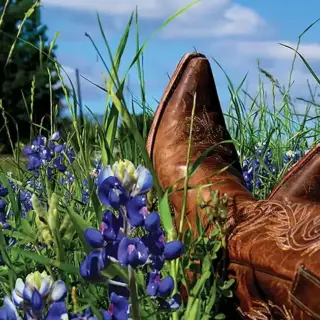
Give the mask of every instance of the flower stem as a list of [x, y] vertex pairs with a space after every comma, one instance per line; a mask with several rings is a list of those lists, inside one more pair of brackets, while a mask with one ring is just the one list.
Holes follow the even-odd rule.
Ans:
[[[140, 320], [139, 300], [138, 297], [136, 284], [135, 273], [134, 269], [129, 265], [128, 267], [129, 281], [129, 286], [131, 302], [131, 314], [132, 320]], [[126, 209], [122, 207], [119, 211], [121, 215], [122, 214], [124, 218], [124, 232], [127, 237], [130, 235], [132, 228], [129, 222], [128, 221], [126, 213]]]
[[140, 320], [139, 302], [137, 293], [135, 277], [135, 273], [133, 268], [129, 265], [128, 267], [129, 275], [129, 285], [131, 301], [131, 309], [132, 313], [131, 315], [133, 320]]

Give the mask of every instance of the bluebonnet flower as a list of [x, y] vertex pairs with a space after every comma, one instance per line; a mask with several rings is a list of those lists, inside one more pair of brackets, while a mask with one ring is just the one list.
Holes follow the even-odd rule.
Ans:
[[118, 295], [113, 292], [110, 296], [110, 301], [111, 303], [108, 311], [103, 311], [102, 316], [103, 314], [103, 320], [125, 320], [129, 319], [129, 312], [130, 312], [129, 308], [129, 304], [126, 298]]
[[90, 194], [88, 186], [89, 184], [87, 179], [84, 179], [82, 186], [82, 190], [81, 192], [82, 196], [82, 200], [81, 200], [83, 204], [87, 205], [90, 199]]
[[138, 195], [136, 196], [131, 198], [128, 202], [126, 207], [127, 211], [127, 215], [129, 223], [134, 227], [143, 226], [148, 213], [147, 204], [147, 199], [146, 195]]
[[68, 159], [71, 164], [73, 164], [74, 160], [75, 162], [76, 156], [72, 147], [68, 147], [66, 152], [67, 156]]
[[298, 149], [298, 150], [295, 151], [289, 150], [284, 154], [283, 163], [285, 165], [290, 164], [288, 165], [292, 165], [298, 161], [304, 156], [304, 152]]
[[54, 132], [50, 138], [50, 140], [55, 141], [59, 141], [61, 139], [61, 135], [60, 135], [59, 131], [55, 131], [57, 132]]
[[98, 320], [98, 318], [92, 313], [91, 308], [87, 308], [83, 313], [79, 313], [75, 314], [76, 313], [71, 313], [70, 317], [68, 318], [71, 320]]
[[[84, 313], [80, 313], [74, 314], [76, 313], [71, 313], [68, 319], [73, 320], [98, 320], [98, 319], [92, 312], [90, 307], [83, 312]], [[124, 320], [128, 319], [128, 318], [127, 314], [126, 317], [123, 313], [119, 313], [119, 310], [116, 310], [116, 316], [113, 316], [112, 312], [110, 311], [100, 310], [100, 314], [101, 314], [103, 320], [107, 320], [111, 319], [112, 320]], [[113, 309], [113, 307], [110, 308]]]
[[1, 184], [0, 185], [0, 197], [4, 197], [8, 195], [8, 189]]
[[147, 285], [147, 294], [153, 297], [158, 296], [166, 298], [170, 296], [172, 293], [174, 289], [174, 279], [170, 276], [168, 276], [161, 280], [159, 271], [154, 271], [149, 273]]
[[29, 316], [37, 318], [41, 316], [43, 312], [45, 299], [47, 298], [51, 290], [53, 283], [51, 276], [49, 276], [44, 272], [40, 274], [39, 272], [35, 272], [28, 275], [26, 279], [26, 283], [24, 283], [22, 279], [18, 278], [16, 282], [15, 288], [12, 292], [12, 301], [18, 308], [27, 310]]
[[28, 212], [32, 210], [33, 208], [31, 200], [32, 196], [32, 192], [28, 190], [23, 191], [21, 190], [19, 191], [21, 204], [22, 217], [26, 217]]
[[163, 254], [166, 260], [170, 261], [176, 259], [182, 255], [184, 251], [184, 247], [180, 240], [173, 240], [175, 241], [167, 242], [165, 245]]
[[4, 200], [0, 198], [0, 222], [3, 228], [8, 229], [9, 227], [9, 226], [6, 220], [6, 214], [7, 216], [6, 207], [6, 202]]
[[49, 310], [45, 318], [47, 320], [67, 320], [69, 319], [67, 311], [67, 309], [65, 301], [57, 301], [59, 302], [55, 302], [51, 305]]
[[130, 265], [131, 267], [136, 268], [139, 266], [144, 265], [147, 261], [149, 254], [148, 248], [145, 245], [139, 238], [135, 238], [131, 239], [124, 237], [121, 241], [119, 245], [118, 254], [118, 260], [121, 265], [126, 266]]
[[28, 275], [25, 282], [20, 278], [17, 279], [15, 288], [12, 292], [12, 301], [17, 308], [24, 310], [26, 319], [43, 319], [44, 315], [44, 310], [47, 304], [49, 310], [45, 319], [50, 320], [60, 320], [62, 316], [67, 316], [67, 311], [65, 303], [65, 299], [67, 295], [67, 288], [65, 283], [60, 280], [53, 282], [53, 279], [44, 272], [41, 273], [35, 272]]
[[[184, 247], [181, 241], [176, 240], [166, 243], [164, 234], [160, 224], [160, 217], [158, 212], [148, 212], [146, 193], [152, 188], [152, 177], [150, 173], [145, 167], [139, 166], [135, 168], [131, 162], [126, 160], [117, 162], [112, 166], [107, 166], [100, 172], [97, 183], [99, 200], [105, 205], [109, 206], [118, 211], [118, 216], [107, 209], [104, 213], [99, 230], [89, 227], [85, 232], [86, 243], [94, 249], [80, 265], [80, 273], [83, 278], [89, 281], [98, 282], [106, 281], [103, 271], [110, 263], [118, 263], [122, 266], [130, 266], [134, 269], [146, 265], [151, 265], [153, 270], [151, 274], [159, 274], [165, 262], [179, 258], [184, 253]], [[167, 277], [157, 282], [155, 277], [148, 280], [147, 291], [151, 292], [153, 287], [154, 296], [162, 300], [171, 296], [174, 287], [173, 278]], [[113, 298], [127, 308], [128, 304], [127, 299], [129, 295], [129, 291], [123, 283], [119, 283], [119, 279], [111, 279], [109, 283], [109, 289]], [[175, 310], [179, 300], [178, 296], [171, 299], [160, 302], [171, 310]], [[145, 234], [140, 238], [136, 237], [132, 238], [132, 232], [135, 227], [143, 227]], [[107, 319], [128, 319], [117, 317], [117, 313], [113, 311], [112, 314], [105, 313]], [[114, 289], [117, 283], [123, 293], [119, 298], [114, 291], [120, 292]]]
[[4, 303], [3, 307], [0, 308], [0, 320], [19, 320], [20, 318], [18, 314], [17, 310], [15, 306], [7, 296], [4, 299]]
[[24, 150], [24, 154], [28, 159], [27, 170], [36, 172], [45, 164], [49, 180], [52, 180], [53, 170], [54, 168], [59, 172], [65, 172], [67, 169], [66, 161], [64, 151], [70, 164], [72, 164], [75, 160], [75, 154], [72, 148], [70, 147], [67, 148], [65, 143], [61, 144], [57, 143], [61, 138], [61, 137], [59, 132], [55, 132], [49, 139], [41, 135], [36, 138], [31, 145], [25, 146]]
[[[257, 189], [261, 189], [265, 188], [264, 178], [268, 178], [270, 175], [277, 175], [286, 165], [286, 169], [288, 169], [295, 163], [300, 160], [304, 153], [299, 146], [295, 151], [289, 150], [284, 153], [282, 163], [276, 163], [273, 159], [273, 154], [270, 148], [268, 150], [265, 143], [258, 143], [255, 147], [255, 154], [248, 158], [244, 158], [242, 165], [243, 175], [247, 188], [252, 192], [254, 188]], [[265, 179], [266, 181], [270, 179]]]
[[259, 189], [263, 189], [264, 185], [261, 178], [268, 177], [270, 173], [274, 175], [277, 174], [277, 170], [273, 162], [272, 156], [272, 152], [270, 148], [268, 150], [265, 143], [258, 143], [255, 147], [255, 154], [249, 158], [245, 157], [242, 164], [243, 177], [246, 184], [248, 190], [252, 192], [254, 188]]
[[101, 158], [99, 159], [95, 159], [94, 162], [94, 167], [91, 173], [91, 176], [95, 178], [97, 178], [101, 172], [102, 170], [102, 162]]
[[130, 161], [126, 160], [124, 161], [115, 162], [113, 166], [106, 166], [100, 173], [98, 177], [98, 193], [100, 200], [104, 205], [113, 207], [114, 209], [118, 210], [121, 205], [126, 205], [131, 197], [138, 195], [147, 193], [152, 188], [152, 175], [145, 167], [141, 166], [135, 167]]
[[102, 181], [100, 185], [98, 185], [98, 192], [99, 198], [103, 205], [107, 206], [111, 206], [113, 208], [117, 210], [119, 209], [121, 205], [125, 205], [128, 201], [129, 200], [129, 196], [125, 189], [123, 187], [120, 182], [117, 178], [113, 176], [109, 176], [109, 177]]
[[103, 276], [101, 272], [107, 267], [108, 263], [107, 254], [106, 249], [102, 250], [96, 250], [92, 251], [80, 265], [80, 274], [83, 278], [85, 280], [98, 283], [101, 282], [105, 281], [105, 277]]

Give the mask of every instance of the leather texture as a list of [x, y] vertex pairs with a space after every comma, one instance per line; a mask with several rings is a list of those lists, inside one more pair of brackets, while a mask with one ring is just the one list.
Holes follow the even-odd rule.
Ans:
[[[289, 171], [267, 200], [257, 201], [245, 187], [237, 154], [226, 127], [209, 61], [203, 54], [186, 54], [180, 62], [167, 87], [156, 112], [148, 138], [147, 148], [161, 185], [165, 189], [173, 185], [185, 177], [189, 135], [195, 94], [196, 98], [191, 153], [191, 164], [207, 148], [215, 146], [213, 151], [190, 179], [189, 188], [211, 183], [212, 187], [188, 190], [185, 229], [190, 228], [196, 233], [196, 218], [198, 214], [204, 225], [210, 225], [211, 221], [204, 211], [199, 208], [198, 196], [199, 192], [206, 203], [211, 203], [210, 191], [218, 190], [220, 194], [227, 193], [229, 197], [227, 222], [229, 229], [228, 245], [230, 264], [229, 269], [238, 282], [236, 293], [239, 303], [238, 311], [244, 319], [295, 319], [299, 320], [320, 319], [320, 165], [319, 146], [315, 147]], [[175, 212], [175, 221], [179, 224], [183, 197], [182, 191], [175, 191], [170, 199]], [[183, 180], [176, 185], [182, 189]], [[230, 143], [222, 143], [228, 139]]]

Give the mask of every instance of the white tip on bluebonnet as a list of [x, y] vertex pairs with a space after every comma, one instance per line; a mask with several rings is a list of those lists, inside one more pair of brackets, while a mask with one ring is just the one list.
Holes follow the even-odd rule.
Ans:
[[42, 278], [41, 286], [39, 290], [39, 292], [42, 296], [46, 296], [50, 291], [52, 287], [53, 283], [53, 279], [49, 276], [50, 277], [46, 277]]
[[59, 132], [60, 131], [55, 131], [57, 132], [54, 132], [50, 138], [50, 140], [54, 141], [58, 141], [61, 137], [61, 136]]
[[108, 165], [102, 169], [98, 177], [98, 181], [97, 182], [99, 186], [105, 179], [106, 179], [111, 176], [114, 176], [114, 174], [112, 170], [110, 165]]
[[67, 294], [67, 288], [65, 282], [61, 280], [57, 280], [53, 285], [51, 295], [51, 300], [56, 301], [58, 301], [65, 298]]
[[134, 174], [137, 180], [137, 181], [131, 194], [133, 196], [144, 193], [148, 192], [152, 187], [152, 182], [153, 184], [152, 177], [152, 176], [150, 172], [146, 167], [139, 165], [136, 169]]
[[19, 277], [16, 281], [15, 287], [13, 291], [12, 292], [12, 299], [15, 305], [19, 307], [21, 307], [23, 303], [24, 299], [23, 298], [23, 294], [25, 285], [22, 279], [20, 278]]

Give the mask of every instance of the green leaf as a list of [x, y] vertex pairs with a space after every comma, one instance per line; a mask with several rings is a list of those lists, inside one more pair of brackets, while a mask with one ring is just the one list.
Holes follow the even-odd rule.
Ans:
[[165, 194], [159, 202], [160, 213], [161, 219], [164, 229], [166, 232], [168, 236], [168, 240], [171, 241], [175, 239], [176, 237], [176, 231], [173, 225], [173, 222], [170, 209], [168, 195], [168, 190], [166, 190]]
[[212, 311], [214, 307], [216, 301], [217, 291], [217, 284], [216, 279], [215, 279], [211, 288], [209, 296], [206, 303], [205, 313], [203, 317], [202, 316], [202, 320], [210, 320], [211, 318], [210, 314]]
[[209, 278], [211, 276], [211, 272], [209, 271], [205, 272], [204, 272], [198, 280], [196, 284], [192, 290], [192, 296], [197, 297], [198, 297], [204, 288], [206, 282]]
[[0, 226], [0, 251], [3, 259], [6, 265], [10, 268], [11, 272], [15, 273], [13, 264], [12, 263], [10, 256], [8, 253], [8, 251], [6, 243], [3, 232], [2, 226]]
[[220, 288], [221, 290], [225, 290], [230, 289], [231, 286], [235, 283], [235, 279], [229, 279], [227, 282], [226, 280], [222, 286], [220, 286]]
[[214, 243], [213, 250], [212, 248], [213, 253], [217, 253], [220, 249], [222, 244], [221, 241], [217, 241]]
[[[34, 241], [34, 237], [29, 237], [28, 235], [21, 232], [14, 231], [10, 230], [1, 230], [4, 232], [2, 233], [11, 237], [24, 240], [28, 242], [32, 242]], [[36, 231], [33, 235], [34, 236], [36, 235]]]
[[74, 266], [70, 264], [60, 262], [56, 260], [48, 258], [42, 255], [32, 252], [17, 248], [11, 248], [8, 250], [13, 253], [17, 253], [21, 255], [25, 258], [29, 259], [45, 266], [50, 265], [74, 275], [79, 275], [79, 268]]
[[34, 237], [36, 234], [36, 230], [32, 228], [32, 227], [28, 221], [27, 219], [22, 219], [21, 222], [21, 226], [19, 230], [22, 234], [24, 234], [28, 236], [32, 239], [34, 239]]
[[185, 314], [186, 319], [191, 320], [200, 320], [201, 314], [201, 300], [199, 299], [194, 299], [191, 306], [190, 310], [187, 310], [186, 315]]
[[225, 318], [227, 317], [223, 314], [221, 313], [217, 315], [216, 315], [214, 319], [219, 320], [227, 319]]
[[212, 270], [212, 261], [209, 255], [206, 255], [202, 263], [202, 272], [204, 273]]
[[78, 235], [82, 244], [85, 249], [86, 253], [90, 253], [92, 251], [90, 247], [88, 245], [85, 239], [84, 233], [87, 228], [92, 228], [92, 226], [85, 220], [79, 215], [73, 211], [70, 207], [66, 207], [66, 209], [70, 217]]

